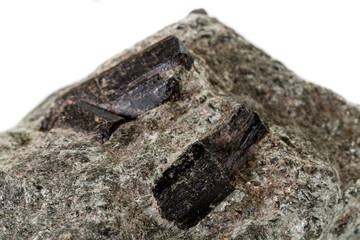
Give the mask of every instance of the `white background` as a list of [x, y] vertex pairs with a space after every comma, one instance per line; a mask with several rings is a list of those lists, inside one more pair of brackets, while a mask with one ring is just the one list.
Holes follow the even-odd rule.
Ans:
[[275, 58], [279, 60], [303, 78], [334, 90], [351, 102], [360, 103], [359, 85], [360, 75], [359, 59], [360, 53], [360, 1], [312, 1], [308, 0], [296, 1], [255, 1], [201, 1], [169, 0], [165, 1], [103, 0], [0, 0], [0, 132], [13, 126], [48, 95], [60, 88], [83, 78], [104, 61], [112, 56], [164, 27], [184, 17], [193, 9], [202, 7], [206, 9], [210, 16], [216, 17]]

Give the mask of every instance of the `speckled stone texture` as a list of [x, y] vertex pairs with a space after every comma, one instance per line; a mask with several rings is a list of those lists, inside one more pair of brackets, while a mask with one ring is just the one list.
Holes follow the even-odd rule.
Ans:
[[[0, 239], [360, 239], [360, 108], [328, 90], [304, 81], [279, 62], [251, 44], [232, 30], [200, 11], [194, 11], [184, 19], [165, 28], [101, 65], [88, 79], [129, 57], [133, 54], [169, 35], [175, 35], [182, 41], [194, 58], [194, 67], [189, 71], [179, 71], [177, 75], [182, 94], [177, 100], [167, 102], [120, 126], [107, 142], [100, 142], [84, 134], [65, 129], [53, 129], [47, 133], [38, 131], [42, 120], [59, 96], [78, 84], [62, 89], [50, 96], [27, 116], [14, 128], [0, 134]], [[152, 189], [156, 180], [183, 152], [191, 144], [220, 128], [243, 103], [252, 108], [268, 123], [270, 131], [249, 154], [247, 161], [236, 175], [233, 184], [236, 189], [195, 226], [188, 229], [180, 229], [173, 223], [161, 217]]]

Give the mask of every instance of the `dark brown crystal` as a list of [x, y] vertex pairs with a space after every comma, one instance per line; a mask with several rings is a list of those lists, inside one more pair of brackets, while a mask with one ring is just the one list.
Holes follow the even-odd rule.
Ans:
[[257, 113], [242, 106], [232, 117], [230, 121], [224, 126], [204, 139], [190, 145], [171, 167], [169, 167], [155, 183], [153, 192], [163, 217], [171, 221], [175, 221], [180, 228], [188, 228], [194, 226], [203, 218], [217, 205], [231, 193], [236, 188], [231, 184], [231, 180], [244, 162], [247, 155], [257, 142], [261, 140], [268, 131], [266, 124], [262, 121]]
[[261, 140], [268, 131], [267, 125], [263, 122], [255, 111], [249, 109], [242, 105], [237, 112], [225, 126], [216, 132], [210, 135], [201, 141], [207, 149], [210, 149], [212, 154], [214, 154], [225, 172], [230, 176], [236, 174], [240, 167], [244, 162], [247, 155], [257, 142]]
[[[55, 107], [52, 108], [42, 123], [40, 130], [47, 131], [54, 127], [62, 127], [66, 125], [62, 124], [56, 124], [59, 117], [67, 116], [68, 120], [75, 106], [67, 106], [73, 102], [80, 103], [85, 103], [127, 119], [133, 119], [151, 109], [172, 98], [179, 95], [179, 84], [175, 78], [164, 79], [158, 74], [172, 69], [180, 65], [189, 71], [193, 63], [193, 59], [181, 41], [174, 36], [170, 36], [152, 45], [128, 59], [92, 78], [69, 91], [56, 100]], [[71, 128], [75, 130], [79, 125], [83, 131], [87, 129], [92, 132], [90, 127], [86, 128], [85, 124], [92, 126], [96, 123], [90, 123], [88, 119], [83, 119], [82, 115], [72, 115], [72, 121], [66, 121], [66, 124], [75, 123]], [[112, 132], [108, 128], [107, 132]]]
[[62, 112], [55, 123], [55, 127], [60, 128], [69, 129], [73, 129], [74, 131], [87, 133], [92, 132], [95, 138], [102, 139], [108, 139], [116, 128], [122, 123], [128, 121], [122, 117], [108, 112], [104, 110], [88, 104], [82, 102], [68, 103]]
[[162, 176], [157, 182], [153, 190], [154, 195], [160, 207], [161, 211], [163, 217], [171, 221], [175, 221], [180, 228], [188, 228], [194, 226], [212, 210], [212, 206], [215, 206], [230, 194], [234, 189], [229, 180], [212, 154], [200, 143], [194, 143], [181, 155], [174, 165], [165, 171]]

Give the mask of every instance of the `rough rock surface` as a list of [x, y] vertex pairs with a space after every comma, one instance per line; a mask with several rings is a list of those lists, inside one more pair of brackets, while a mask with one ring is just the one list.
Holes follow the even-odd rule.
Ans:
[[[144, 48], [170, 35], [175, 35], [184, 43], [194, 59], [194, 67], [189, 71], [178, 71], [181, 95], [177, 100], [164, 103], [133, 120], [121, 125], [106, 142], [97, 141], [85, 134], [65, 129], [53, 129], [48, 132], [38, 131], [45, 116], [59, 96], [75, 86], [70, 86], [53, 94], [29, 114], [14, 128], [0, 134], [0, 239], [360, 239], [360, 108], [328, 90], [302, 80], [283, 65], [255, 47], [232, 30], [200, 11], [194, 11], [184, 19], [165, 28], [101, 65], [88, 79], [106, 70]], [[270, 131], [257, 145], [248, 156], [248, 160], [234, 177], [233, 184], [236, 189], [194, 227], [181, 229], [161, 216], [152, 191], [155, 182], [189, 145], [203, 138], [223, 125], [242, 104], [252, 107], [268, 124]]]

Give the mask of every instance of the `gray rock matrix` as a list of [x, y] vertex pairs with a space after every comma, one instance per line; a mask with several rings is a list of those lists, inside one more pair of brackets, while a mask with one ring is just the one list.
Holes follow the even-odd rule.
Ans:
[[[39, 131], [41, 123], [56, 99], [78, 83], [55, 92], [29, 114], [14, 128], [0, 134], [0, 239], [360, 239], [360, 106], [349, 103], [333, 92], [303, 80], [232, 30], [201, 11], [194, 11], [182, 20], [165, 28], [101, 65], [98, 69], [84, 80], [91, 78], [167, 36], [174, 35], [182, 41], [194, 59], [194, 64], [190, 71], [182, 70], [176, 72], [182, 94], [178, 99], [166, 102], [146, 112], [135, 119], [119, 126], [108, 141], [101, 142], [85, 134], [65, 129], [52, 129], [47, 132]], [[231, 181], [235, 190], [193, 227], [181, 229], [173, 222], [162, 217], [152, 191], [155, 183], [188, 146], [220, 128], [242, 104], [254, 109], [269, 126], [269, 133], [251, 150], [246, 162]]]

